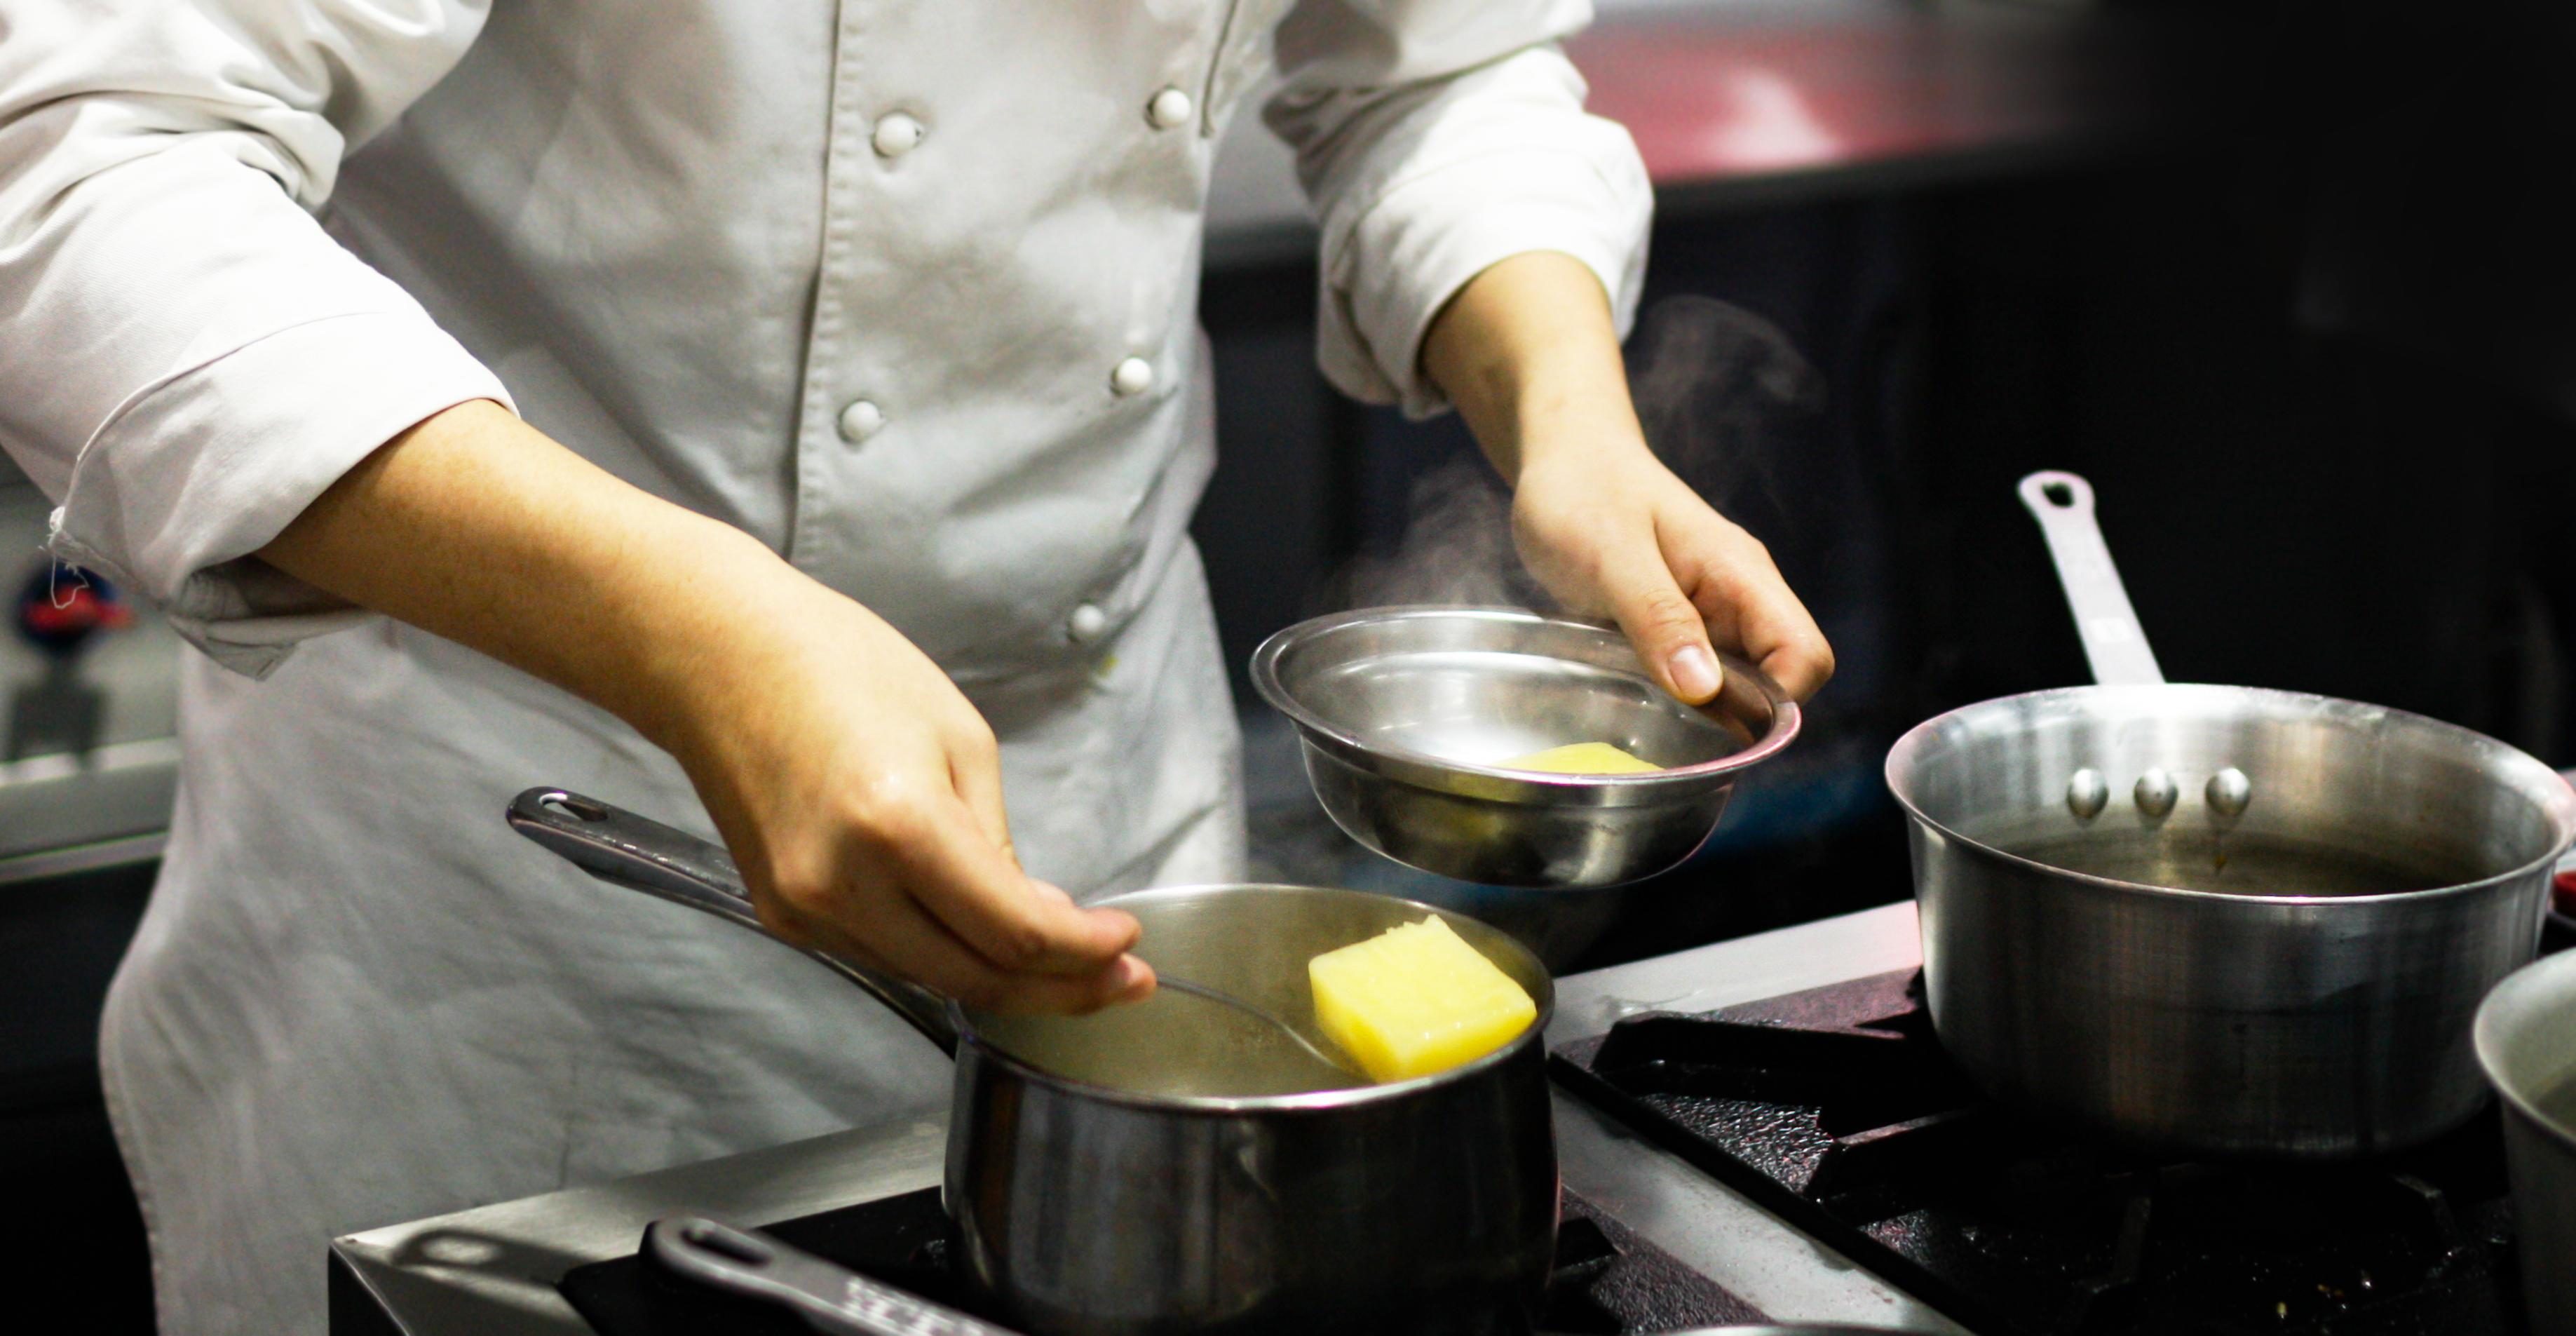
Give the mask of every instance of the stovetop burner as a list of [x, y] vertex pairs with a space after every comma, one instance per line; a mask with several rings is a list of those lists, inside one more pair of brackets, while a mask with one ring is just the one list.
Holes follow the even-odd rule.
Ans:
[[1972, 1329], [1991, 1336], [2144, 1336], [2148, 1333], [2520, 1336], [2500, 1140], [2492, 1112], [2434, 1145], [2375, 1161], [2326, 1166], [2195, 1163], [2121, 1151], [2065, 1129], [2031, 1123], [1979, 1100], [1930, 1035], [1913, 971], [1901, 971], [1700, 1015], [1640, 1014], [1554, 1055], [1559, 1079], [1723, 1181]]
[[[1552, 1336], [1622, 1336], [1764, 1320], [1755, 1308], [1636, 1235], [1604, 1212], [1569, 1194], [1564, 1200], [1554, 1276], [1538, 1329]], [[763, 1227], [785, 1242], [935, 1301], [971, 1313], [982, 1311], [975, 1293], [951, 1267], [951, 1234], [935, 1187]], [[790, 1315], [707, 1290], [632, 1255], [572, 1269], [557, 1288], [600, 1336], [810, 1336], [810, 1329]]]

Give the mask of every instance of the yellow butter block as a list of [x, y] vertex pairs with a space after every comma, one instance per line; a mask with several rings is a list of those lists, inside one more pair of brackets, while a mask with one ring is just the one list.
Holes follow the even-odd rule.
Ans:
[[1319, 1028], [1377, 1082], [1392, 1082], [1451, 1069], [1492, 1052], [1519, 1036], [1537, 1016], [1534, 1001], [1516, 982], [1436, 916], [1312, 958], [1309, 970]]
[[1574, 774], [1619, 774], [1653, 772], [1663, 769], [1607, 743], [1585, 742], [1558, 747], [1499, 762], [1500, 767]]

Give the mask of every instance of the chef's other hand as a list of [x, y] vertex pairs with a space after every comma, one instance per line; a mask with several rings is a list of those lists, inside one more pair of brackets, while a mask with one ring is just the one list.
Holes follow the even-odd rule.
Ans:
[[1126, 913], [1086, 909], [1022, 871], [1011, 852], [995, 739], [985, 721], [930, 659], [867, 608], [803, 575], [749, 535], [623, 484], [490, 402], [448, 408], [399, 435], [338, 481], [258, 555], [308, 583], [470, 646], [561, 685], [615, 713], [680, 760], [744, 872], [762, 922], [778, 935], [913, 979], [982, 1009], [1080, 1012], [1151, 992], [1152, 971], [1130, 954], [1140, 928]]
[[1751, 659], [1796, 699], [1811, 697], [1834, 672], [1831, 648], [1760, 542], [1716, 512], [1651, 454], [1632, 406], [1606, 295], [1591, 269], [1568, 255], [1534, 251], [1501, 261], [1472, 278], [1437, 316], [1423, 344], [1423, 369], [1450, 396], [1513, 491], [1514, 538], [1524, 561], [1548, 591], [1577, 613], [1615, 618], [1661, 685], [1685, 702], [1704, 703], [1721, 685], [1712, 645]]
[[1524, 469], [1515, 490], [1514, 539], [1525, 562], [1549, 592], [1578, 614], [1610, 617], [1618, 623], [1661, 684], [1681, 700], [1701, 704], [1722, 685], [1712, 643], [1749, 658], [1799, 701], [1814, 695], [1834, 671], [1831, 649], [1758, 540], [1719, 515], [1641, 446], [1627, 451], [1596, 440], [1589, 457], [1553, 467]]

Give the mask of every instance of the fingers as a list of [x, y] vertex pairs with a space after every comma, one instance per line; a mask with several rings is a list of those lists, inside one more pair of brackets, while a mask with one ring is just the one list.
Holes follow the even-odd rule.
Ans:
[[897, 896], [871, 913], [866, 944], [830, 929], [824, 948], [915, 981], [978, 1010], [1015, 1014], [1083, 1014], [1150, 994], [1155, 982], [1151, 969], [1133, 956], [1118, 956], [1106, 967], [1086, 975], [1036, 974], [1003, 970], [969, 946], [917, 902]]
[[1831, 648], [1811, 615], [1789, 587], [1761, 542], [1710, 512], [1703, 523], [1673, 525], [1674, 536], [1664, 544], [1668, 567], [1679, 574], [1693, 605], [1702, 611], [1717, 639], [1751, 659], [1792, 698], [1803, 702], [1819, 691], [1835, 670]]
[[944, 797], [907, 817], [892, 817], [881, 802], [863, 828], [853, 825], [843, 856], [781, 875], [760, 905], [762, 921], [779, 937], [900, 975], [980, 1009], [1013, 1012], [1081, 1013], [1150, 995], [1156, 983], [1150, 967], [1126, 952], [1141, 931], [1131, 915], [1081, 908], [1059, 888], [1031, 880], [984, 838], [979, 822], [962, 801]]
[[1065, 897], [1046, 895], [982, 830], [963, 802], [945, 794], [927, 798], [925, 807], [880, 833], [875, 853], [893, 866], [907, 895], [983, 959], [1007, 973], [1088, 976], [1110, 967], [1137, 942], [1141, 929], [1132, 917], [1115, 911], [1082, 909]]
[[1683, 701], [1699, 705], [1715, 696], [1723, 682], [1702, 612], [1677, 583], [1672, 567], [1649, 535], [1641, 534], [1604, 552], [1600, 560], [1601, 586], [1615, 618], [1660, 686]]

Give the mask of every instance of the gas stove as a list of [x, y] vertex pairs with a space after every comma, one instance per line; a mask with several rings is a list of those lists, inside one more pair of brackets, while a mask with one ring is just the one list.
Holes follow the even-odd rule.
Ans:
[[[1567, 1228], [1546, 1325], [1585, 1336], [1668, 1331], [1722, 1321], [1833, 1321], [1952, 1336], [2137, 1336], [2141, 1333], [2522, 1336], [2500, 1159], [2489, 1119], [2419, 1151], [2375, 1162], [2306, 1168], [2200, 1164], [2129, 1153], [1983, 1105], [1940, 1057], [1910, 986], [1919, 961], [1912, 905], [1901, 904], [1562, 979], [1550, 1039]], [[688, 1209], [776, 1230], [787, 1241], [936, 1297], [955, 1300], [936, 1195], [945, 1136], [936, 1123], [873, 1128], [348, 1236], [332, 1244], [333, 1333], [651, 1336], [702, 1331], [761, 1332], [760, 1317], [710, 1308], [634, 1258], [646, 1223]]]
[[[1921, 1003], [1918, 973], [1908, 968], [1696, 1014], [1644, 1011], [1553, 1052], [1555, 1075], [1567, 1088], [1894, 1285], [1984, 1336], [2144, 1336], [2177, 1333], [2367, 1336], [2379, 1333], [2521, 1336], [2500, 1141], [2491, 1115], [2426, 1148], [2363, 1164], [2300, 1166], [2199, 1163], [2121, 1149], [2064, 1129], [2028, 1122], [1982, 1101], [1940, 1053]], [[1662, 1332], [1770, 1316], [1576, 1193], [1566, 1195], [1556, 1275], [1537, 1330], [1583, 1336]], [[773, 1224], [784, 1241], [938, 1301], [975, 1312], [977, 1299], [949, 1264], [950, 1233], [935, 1189], [924, 1189]], [[629, 1255], [572, 1269], [558, 1287], [601, 1336], [678, 1336], [718, 1330], [750, 1336], [803, 1330], [794, 1319], [721, 1297]]]
[[[1537, 1329], [1552, 1336], [1612, 1336], [1754, 1322], [1763, 1316], [1742, 1299], [1679, 1262], [1588, 1202], [1570, 1196], [1565, 1200], [1554, 1274]], [[926, 1189], [774, 1224], [767, 1231], [784, 1242], [930, 1300], [980, 1316], [991, 1316], [952, 1263], [952, 1234], [936, 1189]], [[600, 1336], [790, 1336], [811, 1331], [800, 1320], [776, 1309], [714, 1293], [637, 1255], [585, 1265], [565, 1274], [557, 1288]]]
[[2430, 1146], [2370, 1162], [2308, 1166], [2203, 1163], [2123, 1149], [2063, 1128], [2026, 1121], [1981, 1100], [1943, 1057], [1922, 1008], [1916, 971], [1902, 970], [1699, 1014], [1644, 1013], [1554, 1053], [1556, 1075], [1573, 1089], [1814, 1237], [1984, 1336], [2146, 1336], [2150, 1333], [2513, 1336], [2522, 1332], [2499, 1132], [2492, 1111]]

